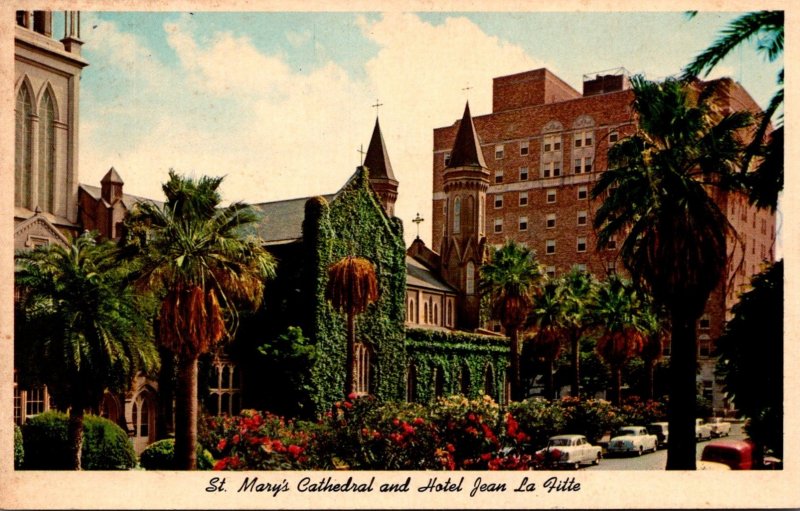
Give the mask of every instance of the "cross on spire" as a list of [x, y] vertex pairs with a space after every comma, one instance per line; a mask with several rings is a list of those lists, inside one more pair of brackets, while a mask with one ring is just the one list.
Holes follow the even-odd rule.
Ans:
[[363, 144], [361, 144], [359, 149], [357, 149], [357, 152], [359, 152], [361, 156], [361, 161], [360, 165], [363, 166], [364, 155], [367, 153], [363, 150]]
[[370, 106], [376, 109], [376, 116], [378, 116], [379, 112], [379, 107], [384, 105], [381, 103], [380, 103], [378, 99], [376, 99], [376, 103]]
[[466, 87], [465, 87], [460, 90], [465, 91], [468, 99], [469, 96], [469, 92], [473, 87], [469, 85], [469, 83], [468, 81]]
[[417, 211], [416, 217], [411, 221], [416, 224], [417, 230], [417, 239], [419, 239], [419, 224], [425, 220], [420, 216], [420, 215]]

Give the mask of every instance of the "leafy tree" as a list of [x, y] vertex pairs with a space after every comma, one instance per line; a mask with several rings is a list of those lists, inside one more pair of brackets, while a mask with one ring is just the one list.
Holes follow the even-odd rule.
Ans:
[[344, 393], [347, 398], [353, 393], [355, 385], [355, 316], [365, 311], [369, 305], [378, 299], [378, 285], [374, 267], [371, 262], [363, 258], [348, 256], [331, 265], [328, 270], [328, 282], [326, 290], [326, 298], [330, 301], [334, 308], [346, 314], [347, 318], [346, 375]]
[[500, 321], [511, 341], [511, 396], [513, 400], [524, 399], [524, 390], [521, 384], [519, 331], [526, 322], [534, 294], [544, 275], [533, 251], [510, 239], [499, 249], [493, 250], [490, 261], [481, 267], [479, 288], [482, 295], [489, 297], [492, 310], [492, 316]]
[[198, 358], [234, 335], [238, 321], [237, 309], [246, 305], [256, 308], [262, 299], [264, 280], [274, 275], [274, 260], [255, 237], [245, 235], [244, 230], [258, 220], [251, 206], [238, 202], [220, 208], [221, 198], [218, 190], [223, 178], [203, 177], [197, 180], [181, 176], [170, 170], [168, 180], [162, 187], [167, 200], [162, 206], [147, 202], [139, 204], [128, 217], [129, 235], [123, 242], [127, 256], [136, 258], [138, 284], [161, 292], [161, 304], [157, 322], [159, 344], [177, 355], [175, 450], [177, 466], [186, 470], [196, 469]]
[[109, 242], [98, 242], [96, 234], [85, 234], [73, 240], [69, 246], [49, 245], [18, 254], [15, 284], [21, 293], [18, 305], [16, 347], [24, 377], [32, 382], [46, 384], [58, 408], [69, 409], [68, 433], [70, 443], [72, 468], [80, 471], [84, 429], [84, 410], [99, 407], [105, 390], [123, 391], [138, 371], [152, 371], [158, 367], [158, 356], [151, 339], [144, 303], [136, 299], [129, 287], [125, 285], [125, 267], [118, 264], [114, 245]]
[[696, 448], [694, 434], [696, 397], [695, 380], [697, 361], [695, 325], [712, 290], [718, 285], [727, 268], [728, 238], [733, 229], [711, 195], [713, 188], [727, 188], [745, 151], [738, 131], [751, 125], [751, 115], [745, 111], [723, 115], [713, 109], [714, 88], [696, 91], [698, 85], [687, 86], [672, 78], [658, 84], [637, 76], [631, 79], [635, 95], [633, 105], [638, 121], [638, 132], [614, 145], [609, 152], [609, 169], [601, 175], [592, 192], [593, 198], [608, 195], [594, 217], [600, 246], [605, 246], [613, 235], [625, 236], [620, 251], [621, 260], [639, 287], [652, 295], [655, 305], [665, 310], [670, 320], [672, 345], [670, 365], [670, 438], [667, 469], [695, 469]]
[[268, 341], [257, 348], [257, 352], [262, 355], [259, 366], [265, 374], [264, 383], [271, 387], [284, 387], [284, 392], [270, 394], [265, 401], [270, 412], [280, 415], [294, 417], [303, 416], [311, 418], [310, 414], [312, 407], [310, 394], [312, 389], [312, 383], [309, 378], [311, 367], [316, 356], [315, 346], [304, 336], [301, 328], [292, 326], [275, 339]]
[[564, 328], [564, 313], [562, 289], [556, 282], [547, 282], [534, 298], [530, 312], [529, 320], [534, 330], [533, 334], [526, 337], [524, 352], [529, 345], [532, 355], [545, 363], [544, 375], [545, 379], [545, 397], [549, 400], [554, 399], [554, 386], [553, 371], [555, 362], [558, 358], [561, 351]]
[[596, 304], [593, 310], [594, 322], [601, 332], [596, 347], [597, 352], [609, 366], [613, 374], [612, 385], [613, 383], [612, 402], [616, 405], [621, 406], [622, 370], [626, 363], [641, 352], [645, 337], [644, 332], [646, 328], [641, 310], [642, 302], [631, 284], [615, 277], [606, 281], [599, 287]]
[[598, 283], [593, 275], [576, 267], [574, 267], [558, 281], [563, 299], [562, 303], [563, 317], [563, 331], [570, 346], [571, 368], [572, 366], [571, 396], [580, 398], [580, 344], [591, 328], [590, 314], [595, 301]]
[[[741, 167], [741, 177], [749, 191], [751, 202], [760, 207], [774, 210], [777, 206], [778, 193], [783, 189], [783, 118], [779, 118], [778, 128], [771, 132], [765, 145], [763, 142], [775, 114], [782, 108], [784, 99], [784, 71], [782, 67], [777, 78], [778, 89], [763, 114], [755, 135]], [[684, 79], [702, 75], [705, 76], [718, 64], [736, 48], [753, 39], [757, 40], [756, 50], [772, 62], [782, 57], [784, 41], [784, 11], [758, 11], [741, 15], [724, 28], [714, 43], [696, 57], [684, 70]], [[755, 157], [761, 159], [755, 172], [748, 172], [750, 162]], [[689, 16], [694, 16], [697, 12], [692, 12]]]
[[748, 434], [760, 447], [770, 449], [779, 457], [783, 457], [783, 350], [783, 306], [784, 302], [783, 283], [784, 275], [783, 260], [780, 260], [752, 279], [752, 289], [742, 295], [740, 300], [732, 309], [733, 317], [717, 344], [718, 363], [717, 371], [724, 379], [726, 389], [738, 410], [749, 419]]

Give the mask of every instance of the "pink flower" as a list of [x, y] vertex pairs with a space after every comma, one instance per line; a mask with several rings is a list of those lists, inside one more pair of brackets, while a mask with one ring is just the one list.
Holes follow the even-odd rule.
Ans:
[[347, 401], [343, 403], [344, 407], [349, 409], [353, 407], [353, 404], [351, 402]]

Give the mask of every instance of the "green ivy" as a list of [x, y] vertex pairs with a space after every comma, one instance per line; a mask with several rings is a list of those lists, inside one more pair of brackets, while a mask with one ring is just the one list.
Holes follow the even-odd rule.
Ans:
[[[443, 372], [444, 394], [464, 394], [470, 398], [476, 398], [485, 392], [485, 376], [487, 367], [491, 365], [494, 391], [490, 396], [500, 402], [505, 384], [505, 369], [508, 363], [509, 349], [508, 340], [504, 337], [491, 336], [455, 331], [432, 330], [416, 328], [406, 329], [406, 342], [409, 364], [413, 362], [416, 369], [416, 399], [423, 402], [429, 401], [435, 397], [434, 368], [440, 368]], [[465, 369], [469, 374], [467, 389], [462, 389], [462, 377]]]

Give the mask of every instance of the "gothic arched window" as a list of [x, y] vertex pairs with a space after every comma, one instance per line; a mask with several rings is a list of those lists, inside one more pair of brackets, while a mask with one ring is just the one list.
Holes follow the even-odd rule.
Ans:
[[37, 205], [45, 211], [54, 212], [55, 165], [55, 113], [54, 102], [48, 90], [43, 97], [40, 110], [39, 131], [39, 159]]
[[469, 261], [466, 266], [466, 294], [474, 294], [475, 277], [474, 272], [475, 274], [475, 269], [473, 261]]
[[457, 196], [454, 202], [453, 221], [453, 233], [460, 233], [461, 227], [461, 198]]
[[368, 347], [362, 343], [356, 343], [354, 349], [355, 371], [355, 378], [353, 392], [357, 395], [365, 395], [369, 393], [370, 367], [370, 355]]
[[33, 113], [31, 95], [24, 84], [17, 95], [15, 118], [15, 206], [28, 206], [29, 202], [32, 155], [32, 122], [31, 117]]

